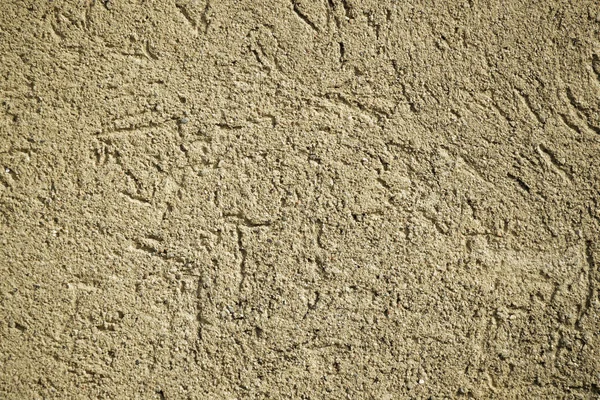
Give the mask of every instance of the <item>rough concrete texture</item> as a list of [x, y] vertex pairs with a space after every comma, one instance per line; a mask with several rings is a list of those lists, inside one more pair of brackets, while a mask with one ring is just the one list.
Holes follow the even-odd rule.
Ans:
[[94, 0], [64, 1], [5, 0], [0, 15], [0, 397], [4, 399], [454, 399], [598, 399], [600, 395], [600, 6], [597, 1], [441, 0]]

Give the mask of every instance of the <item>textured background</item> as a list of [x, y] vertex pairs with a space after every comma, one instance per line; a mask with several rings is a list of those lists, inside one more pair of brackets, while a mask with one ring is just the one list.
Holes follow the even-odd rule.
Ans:
[[152, 399], [272, 399], [539, 398], [596, 399], [600, 394], [600, 4], [594, 1], [206, 0], [4, 1], [0, 18], [0, 395], [7, 399], [125, 398]]

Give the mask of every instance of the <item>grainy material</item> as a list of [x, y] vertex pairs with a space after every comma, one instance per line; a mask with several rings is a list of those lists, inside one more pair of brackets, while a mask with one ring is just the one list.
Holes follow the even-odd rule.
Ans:
[[0, 14], [0, 395], [4, 399], [454, 399], [598, 399], [600, 394], [600, 9], [598, 1], [438, 0], [94, 0], [62, 1], [4, 0]]

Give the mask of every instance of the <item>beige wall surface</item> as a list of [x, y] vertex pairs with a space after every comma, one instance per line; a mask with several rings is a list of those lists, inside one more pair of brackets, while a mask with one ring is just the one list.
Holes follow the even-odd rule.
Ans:
[[589, 0], [413, 0], [3, 0], [0, 13], [0, 399], [600, 399], [600, 3]]

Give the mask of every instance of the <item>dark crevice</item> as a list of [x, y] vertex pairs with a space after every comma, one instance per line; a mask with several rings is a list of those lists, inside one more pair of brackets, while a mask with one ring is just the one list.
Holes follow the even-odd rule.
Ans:
[[247, 250], [243, 246], [242, 236], [243, 234], [240, 227], [236, 225], [237, 241], [238, 249], [240, 253], [240, 271], [241, 277], [238, 290], [240, 293], [242, 289], [245, 282], [246, 277], [247, 273], [246, 268]]
[[296, 1], [295, 0], [292, 2], [293, 6], [293, 10], [296, 15], [304, 22], [314, 31], [317, 32], [319, 31], [316, 25], [300, 10]]
[[508, 172], [507, 177], [513, 180], [518, 184], [521, 189], [528, 193], [530, 193], [530, 188], [521, 178], [514, 175]]

